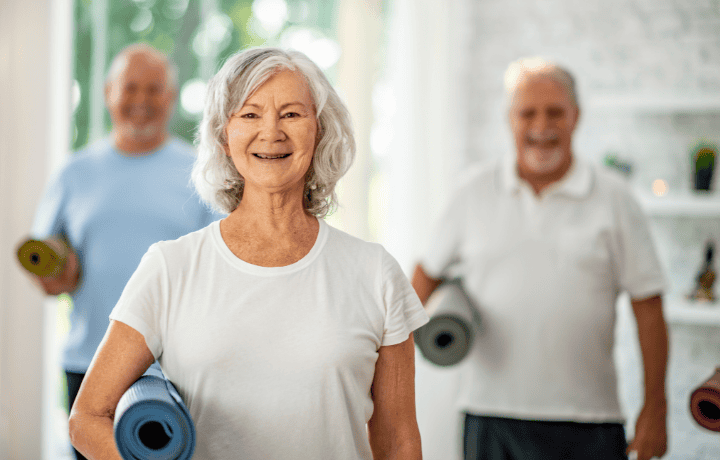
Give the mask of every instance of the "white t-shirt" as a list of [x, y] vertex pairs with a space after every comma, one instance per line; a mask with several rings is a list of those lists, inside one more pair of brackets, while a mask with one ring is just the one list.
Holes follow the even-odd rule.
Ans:
[[189, 409], [198, 433], [194, 460], [372, 459], [365, 425], [374, 411], [370, 392], [379, 348], [407, 341], [410, 333], [429, 320], [420, 302], [397, 262], [378, 244], [364, 242], [320, 222], [319, 232], [312, 250], [298, 262], [285, 267], [262, 267], [249, 264], [236, 257], [223, 242], [218, 221], [203, 229], [175, 240], [152, 244], [127, 285], [110, 318], [125, 323], [140, 332], [169, 380], [173, 382]]
[[644, 214], [624, 182], [610, 173], [593, 167], [577, 158], [565, 177], [538, 198], [526, 183], [517, 177], [514, 159], [509, 158], [475, 171], [453, 196], [434, 231], [434, 236], [421, 262], [426, 272], [433, 277], [460, 276], [479, 311], [482, 323], [471, 350], [460, 368], [460, 388], [458, 402], [461, 410], [475, 414], [525, 419], [597, 422], [623, 421], [616, 390], [616, 379], [612, 353], [614, 336], [615, 302], [620, 291], [627, 291], [632, 298], [639, 299], [662, 293], [665, 282]]

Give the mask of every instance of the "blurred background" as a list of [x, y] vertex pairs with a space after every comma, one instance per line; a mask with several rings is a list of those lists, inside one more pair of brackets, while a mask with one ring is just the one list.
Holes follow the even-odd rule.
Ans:
[[[69, 297], [41, 298], [14, 260], [15, 244], [27, 234], [46, 180], [74, 150], [107, 134], [110, 124], [103, 100], [104, 77], [111, 58], [126, 45], [142, 40], [169, 54], [179, 68], [180, 92], [170, 131], [192, 142], [202, 109], [205, 84], [228, 55], [250, 46], [271, 45], [302, 50], [324, 70], [350, 108], [358, 144], [358, 160], [339, 186], [340, 208], [328, 220], [334, 225], [361, 238], [382, 243], [409, 273], [428, 239], [428, 228], [449, 196], [456, 178], [470, 164], [513, 153], [504, 104], [502, 77], [507, 64], [522, 56], [538, 55], [558, 61], [576, 74], [582, 115], [574, 143], [575, 155], [620, 170], [633, 185], [651, 220], [653, 235], [672, 287], [665, 300], [671, 343], [668, 385], [670, 459], [720, 459], [720, 439], [696, 427], [687, 410], [689, 393], [720, 363], [720, 311], [715, 305], [699, 306], [684, 300], [703, 261], [705, 241], [720, 239], [720, 197], [715, 190], [700, 197], [692, 193], [692, 155], [699, 145], [717, 146], [720, 141], [720, 0], [709, 0], [285, 0], [0, 0], [0, 319], [0, 459], [70, 459], [58, 356], [72, 303]], [[417, 381], [418, 412], [426, 460], [459, 458], [459, 420], [452, 408], [453, 370], [437, 370], [419, 359]], [[629, 435], [642, 400], [639, 354], [626, 299], [619, 301], [616, 357]]]

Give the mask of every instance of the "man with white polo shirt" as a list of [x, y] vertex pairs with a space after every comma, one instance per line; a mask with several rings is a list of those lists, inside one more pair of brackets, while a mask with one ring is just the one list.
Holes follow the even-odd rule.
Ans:
[[[464, 446], [465, 459], [627, 459], [627, 452], [635, 451], [639, 460], [663, 456], [667, 449], [665, 382], [668, 343], [661, 298], [665, 282], [644, 215], [624, 181], [573, 156], [571, 142], [579, 115], [574, 80], [566, 70], [553, 63], [538, 59], [524, 59], [511, 64], [506, 74], [510, 122], [517, 154], [474, 170], [458, 188], [434, 229], [432, 243], [415, 269], [412, 283], [423, 303], [445, 278], [459, 276], [482, 316], [482, 326], [460, 371], [459, 408], [465, 413]], [[629, 293], [637, 322], [644, 367], [645, 401], [635, 427], [635, 439], [627, 446], [618, 398], [612, 355], [616, 298], [622, 290]]]

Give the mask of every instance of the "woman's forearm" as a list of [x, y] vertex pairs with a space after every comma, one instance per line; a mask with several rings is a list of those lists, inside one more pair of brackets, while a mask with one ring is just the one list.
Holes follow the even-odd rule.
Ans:
[[71, 442], [77, 450], [90, 460], [123, 460], [118, 451], [114, 441], [113, 422], [111, 418], [104, 416], [95, 416], [84, 414], [73, 413], [69, 421]]

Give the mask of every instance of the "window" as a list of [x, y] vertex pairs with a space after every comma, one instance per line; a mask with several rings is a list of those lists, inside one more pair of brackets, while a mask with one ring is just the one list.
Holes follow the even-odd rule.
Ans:
[[73, 151], [103, 136], [112, 128], [104, 106], [104, 80], [107, 69], [114, 56], [126, 46], [136, 42], [145, 42], [168, 54], [179, 70], [179, 91], [176, 112], [170, 123], [170, 131], [191, 142], [201, 115], [205, 84], [229, 55], [246, 47], [264, 45], [299, 49], [304, 52], [324, 70], [333, 83], [341, 50], [335, 34], [336, 0], [128, 0], [117, 2], [106, 0], [75, 0], [75, 52], [73, 102], [74, 112], [72, 142]]

